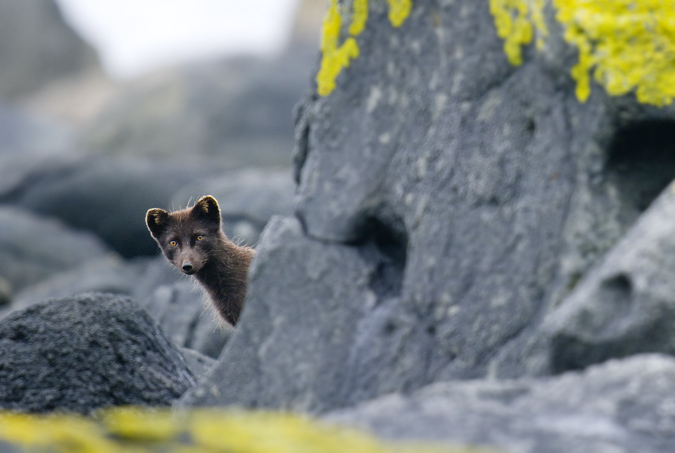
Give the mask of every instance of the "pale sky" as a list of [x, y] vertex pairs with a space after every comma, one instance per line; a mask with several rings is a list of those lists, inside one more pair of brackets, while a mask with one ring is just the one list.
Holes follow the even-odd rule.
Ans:
[[282, 49], [290, 36], [293, 15], [300, 0], [58, 0], [66, 17], [86, 40], [98, 50], [105, 68], [113, 77], [132, 77], [153, 69], [179, 62], [215, 56], [242, 53], [271, 54]]

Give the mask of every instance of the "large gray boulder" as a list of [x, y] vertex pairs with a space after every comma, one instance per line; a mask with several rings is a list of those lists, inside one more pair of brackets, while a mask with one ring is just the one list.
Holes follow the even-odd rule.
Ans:
[[74, 74], [84, 70], [97, 67], [98, 61], [96, 54], [66, 23], [55, 0], [1, 0], [0, 8], [0, 59], [3, 63], [0, 67], [0, 97], [15, 98], [40, 88], [51, 82]]
[[517, 453], [620, 452], [666, 452], [675, 450], [675, 440], [672, 435], [675, 425], [670, 409], [675, 403], [675, 360], [671, 357], [656, 355], [644, 355], [591, 368], [582, 373], [568, 373], [557, 377], [537, 380], [441, 382], [424, 388], [410, 395], [390, 395], [348, 409], [327, 414], [324, 420], [367, 430], [390, 441], [422, 441], [487, 447], [496, 451]]
[[252, 271], [249, 296], [238, 329], [209, 379], [182, 400], [189, 405], [239, 404], [321, 412], [354, 404], [387, 393], [412, 391], [434, 382], [461, 379], [520, 376], [533, 372], [527, 345], [538, 336], [542, 319], [564, 300], [583, 276], [624, 234], [675, 174], [674, 132], [675, 110], [641, 106], [630, 96], [610, 98], [597, 85], [585, 105], [578, 102], [569, 70], [576, 60], [572, 52], [554, 48], [563, 39], [556, 35], [543, 53], [528, 53], [522, 66], [509, 65], [491, 15], [489, 2], [417, 0], [402, 27], [393, 28], [387, 17], [387, 1], [369, 1], [369, 20], [358, 40], [361, 54], [337, 79], [338, 88], [327, 97], [308, 96], [297, 117], [296, 176], [299, 183], [295, 216], [270, 223], [264, 231]]
[[164, 336], [156, 322], [129, 298], [97, 293], [89, 293], [75, 297], [51, 300], [12, 314], [0, 322], [0, 409], [24, 412], [38, 412], [63, 411], [87, 414], [102, 407], [128, 405], [168, 406], [196, 382], [185, 361], [174, 345]]

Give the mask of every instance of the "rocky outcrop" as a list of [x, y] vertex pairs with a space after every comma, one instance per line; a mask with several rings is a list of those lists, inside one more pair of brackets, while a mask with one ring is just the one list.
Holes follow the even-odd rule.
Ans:
[[51, 300], [12, 314], [0, 321], [0, 408], [22, 412], [48, 412], [56, 410], [86, 414], [103, 407], [125, 405], [167, 406], [195, 383], [193, 376], [179, 352], [161, 332], [157, 324], [129, 298], [94, 293], [74, 297]]
[[4, 61], [0, 69], [0, 97], [15, 98], [40, 88], [51, 82], [98, 66], [97, 55], [65, 22], [55, 0], [26, 0], [22, 1], [2, 0], [0, 4], [0, 61]]
[[[435, 382], [482, 378], [500, 378], [542, 374], [552, 348], [567, 347], [567, 357], [592, 351], [606, 331], [583, 337], [602, 322], [579, 328], [584, 309], [553, 330], [572, 342], [538, 344], [543, 319], [565, 304], [576, 284], [618, 242], [675, 174], [675, 160], [670, 150], [675, 109], [642, 106], [631, 97], [611, 98], [598, 86], [584, 105], [578, 101], [569, 71], [575, 57], [556, 39], [541, 53], [531, 52], [520, 67], [508, 63], [487, 2], [418, 0], [401, 26], [393, 28], [384, 1], [370, 1], [366, 29], [358, 36], [359, 56], [337, 78], [337, 88], [327, 96], [310, 95], [299, 110], [295, 164], [299, 184], [294, 216], [271, 223], [264, 232], [251, 274], [250, 294], [237, 331], [209, 379], [183, 399], [186, 405], [232, 404], [322, 412], [359, 403], [387, 393], [410, 392]], [[609, 331], [630, 335], [618, 344], [634, 346], [601, 348], [595, 359], [553, 368], [557, 373], [634, 352], [671, 350], [651, 347], [670, 337], [655, 339], [641, 336], [664, 309], [628, 316], [613, 312], [614, 297], [607, 309], [590, 310], [627, 323]], [[643, 291], [644, 276], [637, 280], [615, 273], [609, 289], [618, 295], [621, 314], [637, 310], [626, 293]], [[659, 257], [655, 246], [648, 248], [655, 263], [670, 261]], [[657, 331], [668, 331], [666, 322]]]
[[645, 355], [590, 368], [582, 373], [572, 373], [553, 378], [498, 381], [443, 382], [428, 386], [410, 395], [390, 395], [341, 411], [328, 414], [325, 419], [339, 424], [367, 428], [381, 438], [398, 442], [421, 439], [458, 445], [471, 445], [493, 448], [497, 451], [525, 453], [610, 452], [671, 452], [675, 447], [672, 433], [675, 428], [672, 417], [663, 416], [674, 403], [675, 361], [671, 356]]

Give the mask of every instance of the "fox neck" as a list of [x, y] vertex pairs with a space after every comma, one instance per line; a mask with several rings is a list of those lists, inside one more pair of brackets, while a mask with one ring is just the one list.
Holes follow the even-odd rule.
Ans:
[[223, 235], [219, 239], [217, 247], [210, 253], [207, 261], [204, 265], [194, 276], [206, 290], [219, 314], [228, 322], [235, 325], [239, 317], [246, 293], [248, 269], [253, 255], [253, 250], [245, 247], [239, 247]]

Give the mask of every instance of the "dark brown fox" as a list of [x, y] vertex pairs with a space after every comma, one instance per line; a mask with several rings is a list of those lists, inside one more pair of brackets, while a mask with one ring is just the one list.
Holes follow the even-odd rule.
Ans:
[[151, 234], [158, 244], [166, 258], [183, 273], [194, 276], [205, 289], [218, 312], [226, 321], [233, 325], [237, 323], [246, 294], [248, 269], [255, 252], [252, 248], [239, 246], [233, 243], [221, 230], [221, 213], [216, 199], [211, 196], [204, 196], [197, 201], [193, 207], [169, 213], [161, 209], [150, 209], [146, 215], [146, 223]]

